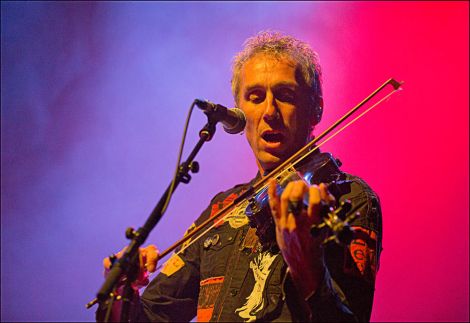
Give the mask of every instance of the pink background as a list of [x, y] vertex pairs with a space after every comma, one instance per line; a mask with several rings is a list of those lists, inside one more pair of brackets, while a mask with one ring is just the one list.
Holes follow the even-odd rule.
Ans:
[[[364, 178], [381, 197], [384, 228], [383, 250], [376, 288], [372, 321], [469, 321], [469, 152], [468, 148], [469, 116], [469, 2], [191, 2], [187, 3], [165, 2], [1, 2], [1, 136], [1, 243], [1, 314], [4, 321], [93, 321], [93, 310], [85, 311], [84, 304], [94, 297], [102, 282], [101, 259], [125, 246], [124, 230], [128, 226], [141, 226], [170, 181], [187, 110], [195, 97], [233, 106], [230, 90], [230, 61], [246, 38], [263, 29], [281, 30], [307, 41], [319, 53], [324, 73], [325, 115], [317, 131], [321, 131], [390, 77], [406, 82], [400, 92], [323, 148], [343, 161], [343, 169]], [[165, 216], [148, 240], [163, 249], [179, 238], [216, 193], [255, 176], [256, 168], [244, 136], [230, 136], [219, 129], [213, 141], [205, 146], [197, 159], [202, 168], [189, 185], [179, 187]], [[195, 142], [197, 130], [205, 123], [204, 116], [197, 110], [190, 126], [188, 148]]]

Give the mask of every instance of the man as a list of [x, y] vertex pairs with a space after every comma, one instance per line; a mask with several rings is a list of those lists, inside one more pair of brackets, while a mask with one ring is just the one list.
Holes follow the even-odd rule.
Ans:
[[[260, 228], [252, 228], [245, 213], [249, 201], [242, 202], [201, 238], [191, 243], [181, 252], [174, 254], [140, 297], [137, 291], [131, 319], [158, 321], [190, 321], [196, 314], [199, 321], [369, 321], [371, 312], [376, 271], [381, 247], [381, 212], [377, 196], [361, 179], [340, 171], [337, 161], [328, 154], [316, 153], [310, 160], [298, 168], [299, 180], [289, 182], [280, 194], [276, 180], [269, 182], [269, 209], [274, 221], [272, 241], [261, 233]], [[214, 197], [210, 205], [195, 222], [193, 228], [215, 214], [305, 145], [311, 139], [314, 126], [320, 121], [323, 107], [321, 84], [321, 72], [317, 56], [308, 45], [289, 36], [271, 32], [262, 32], [246, 42], [244, 50], [235, 57], [233, 68], [232, 89], [237, 106], [244, 111], [247, 121], [245, 134], [256, 158], [259, 174], [249, 183], [239, 185]], [[358, 217], [352, 222], [356, 232], [351, 243], [345, 246], [333, 244], [323, 247], [324, 234], [312, 235], [311, 226], [322, 222], [322, 203], [333, 204], [348, 199], [352, 204], [350, 212], [358, 212]], [[155, 272], [158, 251], [153, 245], [141, 250], [142, 259], [141, 280], [145, 281], [145, 271]], [[309, 204], [304, 208], [295, 208], [307, 195]], [[98, 311], [98, 320], [105, 318], [103, 305]], [[109, 268], [110, 262], [105, 258], [105, 267]], [[113, 319], [119, 318], [114, 311]]]

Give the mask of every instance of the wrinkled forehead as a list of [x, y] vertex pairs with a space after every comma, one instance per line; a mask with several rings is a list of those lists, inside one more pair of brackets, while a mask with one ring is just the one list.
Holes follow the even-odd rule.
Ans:
[[289, 82], [295, 85], [303, 88], [305, 81], [302, 74], [300, 64], [293, 58], [289, 55], [284, 53], [266, 53], [262, 52], [254, 55], [247, 60], [241, 69], [240, 80], [241, 90], [246, 86], [250, 86], [254, 83], [262, 82], [269, 78], [270, 82], [280, 82], [285, 83]]
[[268, 67], [287, 65], [293, 68], [298, 68], [299, 66], [298, 62], [292, 56], [287, 53], [279, 53], [263, 52], [259, 52], [254, 54], [249, 58], [245, 62], [242, 67], [242, 71], [248, 67], [253, 67], [253, 65], [259, 65], [264, 64]]

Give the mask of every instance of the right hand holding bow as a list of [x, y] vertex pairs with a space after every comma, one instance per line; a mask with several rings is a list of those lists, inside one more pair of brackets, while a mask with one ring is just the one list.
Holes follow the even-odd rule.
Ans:
[[[139, 249], [139, 272], [136, 280], [133, 284], [133, 289], [138, 289], [145, 286], [149, 283], [149, 273], [152, 273], [156, 271], [157, 261], [159, 252], [155, 245], [148, 245], [147, 247]], [[112, 265], [112, 257], [108, 257], [103, 260], [104, 271], [104, 275], [106, 278], [108, 274]], [[116, 254], [114, 254], [116, 260], [121, 258], [127, 246], [120, 251]]]

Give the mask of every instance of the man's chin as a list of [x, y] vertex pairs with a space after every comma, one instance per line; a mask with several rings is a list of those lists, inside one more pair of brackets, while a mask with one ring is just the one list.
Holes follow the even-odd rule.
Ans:
[[270, 154], [264, 153], [260, 156], [259, 160], [259, 164], [264, 172], [270, 171], [274, 169], [280, 165], [286, 158], [283, 158], [283, 156], [278, 156]]
[[287, 149], [271, 150], [266, 149], [261, 151], [258, 155], [258, 164], [265, 172], [270, 171], [277, 167], [294, 154], [296, 150]]

